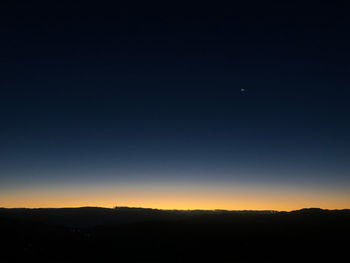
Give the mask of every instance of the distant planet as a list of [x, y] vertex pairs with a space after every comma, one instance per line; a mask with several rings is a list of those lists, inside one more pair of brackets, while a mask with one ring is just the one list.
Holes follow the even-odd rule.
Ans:
[[241, 92], [244, 92], [246, 90], [243, 88], [241, 88]]

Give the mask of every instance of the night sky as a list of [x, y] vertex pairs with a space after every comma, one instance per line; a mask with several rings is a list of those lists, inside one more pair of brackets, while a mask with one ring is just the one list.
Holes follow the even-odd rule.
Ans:
[[210, 5], [182, 5], [166, 1], [152, 5], [147, 1], [125, 4], [100, 1], [0, 1], [0, 207], [130, 206], [177, 209], [265, 209], [288, 210], [306, 207], [337, 208], [350, 208], [350, 22], [348, 1], [232, 1], [230, 6], [214, 2]]

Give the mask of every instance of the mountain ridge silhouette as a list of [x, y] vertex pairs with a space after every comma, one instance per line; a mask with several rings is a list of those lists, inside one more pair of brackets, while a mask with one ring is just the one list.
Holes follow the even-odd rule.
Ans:
[[185, 220], [193, 218], [207, 218], [213, 219], [221, 217], [227, 219], [231, 217], [254, 215], [258, 216], [269, 215], [298, 215], [302, 216], [311, 215], [317, 216], [318, 215], [350, 214], [350, 209], [332, 210], [317, 208], [306, 208], [290, 211], [258, 210], [194, 210], [174, 210], [134, 207], [117, 207], [113, 208], [95, 207], [81, 207], [71, 208], [67, 207], [65, 208], [0, 208], [0, 217], [4, 217], [10, 219], [25, 220], [60, 226], [77, 227], [88, 227], [102, 225], [125, 224], [152, 221], [157, 221]]
[[14, 209], [0, 208], [0, 233], [4, 244], [0, 256], [0, 262], [108, 262], [112, 259], [116, 262], [291, 262], [312, 262], [321, 261], [338, 262], [347, 255], [350, 232], [350, 210], [329, 210], [314, 208], [308, 208], [288, 212], [200, 210], [188, 211], [167, 210], [121, 207], [111, 208], [81, 207], [83, 208], [51, 208], [30, 209], [20, 208]]

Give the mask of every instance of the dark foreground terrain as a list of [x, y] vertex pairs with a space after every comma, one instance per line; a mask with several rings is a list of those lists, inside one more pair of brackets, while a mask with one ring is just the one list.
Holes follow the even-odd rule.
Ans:
[[350, 242], [350, 210], [336, 210], [304, 209], [292, 212], [256, 211], [170, 211], [134, 208], [118, 208], [114, 209], [98, 208], [67, 208], [63, 209], [0, 209], [0, 232], [2, 241], [0, 262], [320, 262], [348, 262]]

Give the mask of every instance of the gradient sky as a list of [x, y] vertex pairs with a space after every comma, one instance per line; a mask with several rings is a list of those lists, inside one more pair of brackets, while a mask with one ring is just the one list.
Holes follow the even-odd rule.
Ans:
[[229, 6], [213, 5], [173, 6], [168, 3], [152, 6], [148, 4], [106, 4], [102, 1], [54, 1], [35, 4], [4, 1], [0, 5], [0, 207], [125, 206], [186, 209], [265, 209], [288, 210], [305, 207], [350, 208], [350, 72], [349, 3], [345, 1], [250, 1]]

